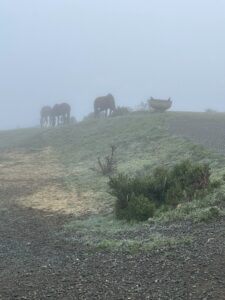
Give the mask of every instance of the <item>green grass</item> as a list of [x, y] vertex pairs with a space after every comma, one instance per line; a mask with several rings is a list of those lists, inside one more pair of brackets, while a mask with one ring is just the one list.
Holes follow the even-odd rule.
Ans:
[[202, 199], [196, 199], [191, 202], [183, 203], [174, 210], [164, 211], [158, 211], [154, 219], [156, 224], [157, 223], [175, 222], [179, 221], [190, 220], [197, 223], [200, 222], [207, 222], [219, 217], [225, 215], [224, 206], [225, 208], [225, 196], [224, 198], [225, 192], [224, 187], [221, 187], [220, 191], [216, 191], [212, 194], [207, 196]]
[[[149, 223], [128, 223], [116, 220], [112, 215], [103, 216], [97, 215], [99, 216], [94, 216], [81, 220], [74, 220], [64, 226], [64, 232], [76, 233], [75, 241], [79, 235], [80, 241], [94, 251], [110, 251], [123, 252], [133, 254], [145, 251], [150, 251], [154, 249], [163, 249], [177, 246], [181, 244], [190, 244], [192, 240], [190, 236], [186, 236], [181, 238], [167, 237], [156, 232], [150, 234], [146, 233], [144, 239], [137, 233], [149, 228]], [[123, 236], [128, 236], [133, 236], [129, 238]], [[73, 238], [69, 237], [71, 241]]]
[[161, 235], [154, 235], [149, 239], [148, 239], [140, 241], [128, 239], [119, 240], [102, 240], [101, 242], [92, 245], [94, 250], [103, 250], [120, 252], [132, 254], [136, 254], [140, 252], [146, 252], [157, 249], [164, 249], [173, 248], [179, 245], [184, 244], [191, 244], [192, 240], [191, 237], [180, 238], [166, 237], [165, 237]]

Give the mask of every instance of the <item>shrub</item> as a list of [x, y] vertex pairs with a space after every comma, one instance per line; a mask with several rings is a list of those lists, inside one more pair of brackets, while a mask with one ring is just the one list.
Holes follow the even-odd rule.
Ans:
[[116, 214], [120, 219], [120, 213], [122, 213], [122, 210], [127, 209], [129, 200], [130, 200], [132, 193], [131, 187], [132, 179], [128, 177], [129, 176], [122, 174], [120, 174], [115, 177], [111, 177], [108, 184], [111, 189], [111, 195], [115, 196], [117, 200], [116, 202], [115, 209]]
[[196, 195], [197, 197], [198, 192], [202, 191], [206, 189], [210, 186], [210, 174], [209, 165], [205, 164], [193, 164], [188, 160], [186, 160], [176, 165], [175, 165], [171, 172], [171, 180], [175, 182], [176, 184], [172, 186], [178, 188], [182, 191], [182, 192], [184, 199], [191, 201]]
[[155, 209], [155, 204], [147, 198], [142, 195], [138, 196], [132, 195], [130, 200], [128, 203], [128, 212], [127, 216], [129, 221], [132, 220], [141, 221], [145, 221], [149, 219], [151, 217], [153, 217]]
[[95, 118], [95, 114], [92, 112], [87, 115], [83, 117], [83, 121], [88, 121], [96, 119]]
[[118, 106], [114, 112], [113, 112], [111, 116], [113, 117], [125, 115], [131, 112], [131, 109], [127, 107], [123, 106]]
[[183, 201], [190, 201], [197, 197], [203, 197], [206, 192], [218, 187], [218, 183], [210, 182], [210, 173], [209, 166], [205, 164], [194, 164], [187, 160], [175, 165], [172, 169], [161, 168], [157, 168], [150, 174], [140, 177], [133, 177], [119, 173], [116, 177], [111, 177], [109, 181], [110, 193], [116, 197], [115, 213], [118, 218], [122, 218], [129, 220], [133, 219], [141, 221], [142, 220], [153, 215], [156, 207], [158, 209], [164, 207], [163, 209], [174, 208]]
[[210, 113], [216, 113], [217, 111], [213, 109], [209, 108], [205, 109], [205, 112]]
[[71, 116], [70, 119], [70, 124], [75, 125], [73, 124], [77, 124], [77, 121], [75, 117], [73, 116]]
[[115, 145], [111, 145], [111, 151], [110, 155], [105, 156], [104, 160], [103, 158], [102, 160], [99, 156], [97, 160], [98, 162], [98, 167], [90, 168], [94, 171], [96, 171], [102, 174], [102, 175], [106, 175], [106, 176], [110, 175], [115, 172], [116, 168], [116, 164], [115, 153], [117, 147]]
[[202, 222], [207, 222], [213, 219], [217, 218], [222, 215], [222, 211], [216, 206], [212, 206], [214, 207], [210, 207], [203, 210], [199, 212], [197, 216], [196, 215], [196, 220]]
[[143, 101], [136, 107], [136, 111], [148, 111], [149, 110], [149, 106], [147, 101]]

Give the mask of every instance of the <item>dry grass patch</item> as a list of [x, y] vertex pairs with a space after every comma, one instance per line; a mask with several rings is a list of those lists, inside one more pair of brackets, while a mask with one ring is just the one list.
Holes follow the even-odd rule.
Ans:
[[52, 149], [49, 147], [40, 151], [30, 152], [19, 150], [21, 151], [11, 151], [8, 153], [3, 153], [0, 168], [1, 169], [0, 178], [1, 202], [4, 207], [4, 202], [5, 203], [10, 201], [18, 205], [53, 212], [58, 212], [68, 214], [80, 215], [99, 212], [104, 208], [104, 204], [100, 205], [95, 201], [96, 197], [95, 193], [90, 190], [85, 191], [81, 191], [76, 187], [76, 183], [68, 187], [66, 179], [70, 174], [68, 170], [56, 158]]

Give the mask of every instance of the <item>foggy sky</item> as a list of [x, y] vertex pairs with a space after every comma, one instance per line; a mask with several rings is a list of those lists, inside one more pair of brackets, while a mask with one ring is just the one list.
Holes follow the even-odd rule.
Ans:
[[158, 98], [170, 98], [174, 101], [173, 110], [190, 110], [203, 111], [209, 107], [219, 111], [225, 111], [225, 0], [80, 0], [0, 0], [0, 129], [39, 125], [39, 111], [43, 105], [53, 105], [54, 103], [67, 102], [72, 106], [72, 114], [78, 119], [92, 111], [95, 97], [111, 92], [114, 96], [118, 105], [135, 106], [152, 96]]

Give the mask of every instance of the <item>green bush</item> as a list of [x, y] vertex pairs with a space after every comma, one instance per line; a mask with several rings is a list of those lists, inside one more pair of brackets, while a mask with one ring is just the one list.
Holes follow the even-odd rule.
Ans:
[[140, 221], [144, 221], [151, 217], [153, 217], [155, 209], [155, 204], [147, 198], [142, 195], [138, 196], [132, 195], [130, 200], [128, 204], [128, 212], [127, 216], [129, 221], [132, 220]]
[[90, 121], [95, 119], [95, 115], [94, 112], [92, 112], [87, 115], [83, 117], [83, 121]]
[[131, 109], [127, 107], [123, 106], [118, 106], [114, 112], [113, 112], [111, 116], [113, 117], [126, 115], [127, 114], [131, 112]]
[[115, 213], [118, 218], [130, 220], [142, 220], [153, 215], [156, 207], [158, 209], [162, 207], [167, 208], [173, 208], [183, 201], [191, 201], [197, 197], [203, 197], [205, 193], [210, 191], [214, 188], [218, 187], [218, 183], [210, 182], [210, 170], [208, 165], [204, 164], [194, 164], [187, 160], [186, 160], [170, 168], [157, 168], [150, 174], [140, 177], [133, 177], [123, 174], [119, 174], [109, 180], [110, 193], [116, 197]]
[[179, 164], [175, 165], [171, 172], [170, 176], [172, 181], [173, 180], [176, 184], [171, 186], [173, 187], [178, 186], [182, 192], [183, 196], [183, 198], [190, 201], [202, 191], [206, 190], [210, 185], [210, 174], [209, 165], [205, 164], [194, 164], [189, 161], [190, 160], [185, 160]]

